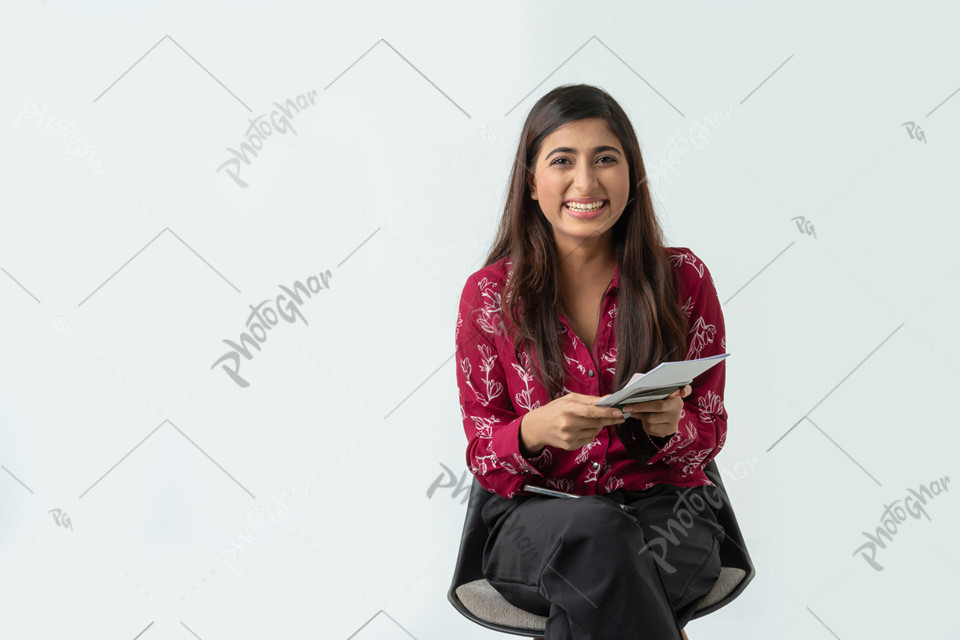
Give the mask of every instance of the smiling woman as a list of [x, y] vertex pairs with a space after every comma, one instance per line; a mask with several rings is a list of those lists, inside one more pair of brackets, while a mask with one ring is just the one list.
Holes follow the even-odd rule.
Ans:
[[[690, 248], [665, 246], [653, 207], [637, 137], [622, 107], [605, 91], [585, 84], [551, 90], [533, 105], [520, 135], [505, 207], [494, 244], [482, 269], [470, 275], [463, 287], [455, 330], [457, 375], [468, 467], [483, 487], [494, 494], [484, 504], [482, 518], [490, 534], [483, 552], [483, 576], [508, 602], [528, 612], [547, 616], [546, 637], [555, 640], [638, 637], [676, 640], [720, 574], [719, 546], [725, 535], [712, 505], [695, 513], [684, 511], [683, 534], [656, 558], [647, 543], [675, 522], [677, 506], [685, 501], [707, 504], [705, 492], [715, 488], [703, 469], [724, 445], [727, 420], [723, 399], [726, 363], [721, 362], [666, 399], [636, 404], [630, 416], [595, 402], [661, 362], [719, 355], [726, 351], [723, 317], [710, 270]], [[559, 499], [528, 492], [527, 485], [556, 489], [582, 499]]]
[[[587, 118], [566, 124], [545, 140], [544, 148], [551, 150], [538, 160], [533, 174], [528, 179], [532, 199], [538, 201], [541, 210], [557, 231], [569, 236], [557, 239], [561, 255], [569, 254], [579, 243], [571, 238], [581, 238], [584, 233], [583, 225], [572, 225], [565, 219], [594, 220], [606, 215], [606, 221], [588, 226], [587, 231], [609, 228], [617, 221], [626, 206], [629, 195], [629, 169], [619, 142], [602, 118]], [[585, 147], [589, 140], [602, 142], [594, 147]], [[553, 144], [564, 145], [553, 148]]]

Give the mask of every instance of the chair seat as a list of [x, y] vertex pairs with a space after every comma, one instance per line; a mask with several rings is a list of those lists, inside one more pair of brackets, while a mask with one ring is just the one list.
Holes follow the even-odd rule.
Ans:
[[541, 632], [545, 630], [546, 617], [534, 614], [521, 609], [510, 603], [485, 579], [478, 579], [462, 585], [456, 588], [456, 593], [463, 605], [475, 616], [485, 622]]
[[[508, 602], [486, 580], [482, 570], [482, 559], [489, 532], [482, 519], [483, 506], [492, 494], [473, 477], [454, 575], [446, 598], [461, 614], [476, 623], [496, 631], [518, 635], [542, 635], [547, 618], [520, 609]], [[717, 512], [718, 523], [723, 527], [725, 534], [720, 550], [721, 573], [718, 579], [709, 593], [699, 601], [693, 619], [705, 616], [728, 604], [744, 590], [756, 574], [714, 458], [704, 468], [705, 473], [720, 492], [723, 504]]]
[[[488, 623], [536, 631], [544, 631], [547, 618], [521, 609], [508, 602], [486, 579], [477, 579], [458, 586], [455, 591], [460, 601], [474, 616]], [[704, 609], [719, 602], [734, 590], [746, 576], [746, 572], [742, 569], [734, 567], [722, 567], [719, 577], [710, 592], [702, 598], [698, 606], [698, 610]]]

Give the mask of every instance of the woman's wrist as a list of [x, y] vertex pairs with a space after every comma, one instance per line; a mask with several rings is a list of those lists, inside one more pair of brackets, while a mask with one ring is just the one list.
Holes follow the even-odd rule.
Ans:
[[529, 417], [532, 412], [527, 412], [521, 420], [519, 431], [519, 446], [521, 454], [527, 458], [533, 458], [539, 455], [542, 451], [545, 445], [536, 440], [533, 433], [535, 430], [531, 425], [532, 418]]
[[647, 434], [649, 439], [659, 448], [663, 448], [673, 437], [676, 434], [671, 434], [664, 436], [658, 436]]

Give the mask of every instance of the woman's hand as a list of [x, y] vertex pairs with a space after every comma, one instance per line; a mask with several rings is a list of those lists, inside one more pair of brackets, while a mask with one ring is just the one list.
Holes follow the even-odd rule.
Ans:
[[679, 389], [663, 399], [631, 404], [623, 408], [623, 412], [633, 418], [641, 419], [643, 429], [648, 435], [662, 437], [672, 435], [678, 431], [678, 426], [683, 403], [683, 398], [692, 393], [692, 385], [685, 385], [683, 389]]
[[527, 413], [521, 422], [520, 439], [524, 446], [535, 455], [547, 444], [565, 450], [576, 450], [593, 441], [604, 427], [625, 422], [622, 412], [616, 408], [593, 405], [603, 396], [593, 396], [574, 393], [570, 393]]

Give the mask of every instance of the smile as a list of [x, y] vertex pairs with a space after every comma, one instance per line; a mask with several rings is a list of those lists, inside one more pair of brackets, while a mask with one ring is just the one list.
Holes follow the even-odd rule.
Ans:
[[605, 199], [599, 207], [597, 204], [586, 205], [582, 205], [575, 203], [563, 203], [563, 210], [570, 215], [582, 219], [590, 219], [598, 216], [605, 212], [609, 206], [609, 201]]

